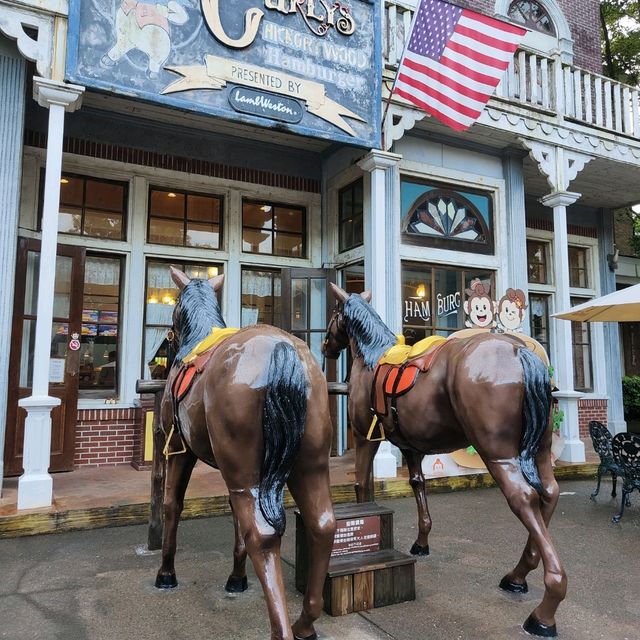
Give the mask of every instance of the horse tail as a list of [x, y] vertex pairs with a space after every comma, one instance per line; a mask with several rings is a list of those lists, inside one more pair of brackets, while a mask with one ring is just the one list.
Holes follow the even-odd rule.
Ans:
[[522, 473], [529, 484], [541, 495], [543, 488], [535, 461], [543, 434], [547, 430], [552, 400], [551, 391], [551, 384], [548, 369], [539, 357], [527, 348], [517, 350], [524, 374], [523, 429], [518, 460]]
[[262, 469], [259, 491], [259, 505], [262, 513], [266, 520], [280, 536], [284, 533], [286, 522], [283, 501], [283, 489], [300, 447], [305, 428], [307, 409], [307, 380], [302, 362], [293, 345], [284, 341], [276, 344], [271, 356], [263, 414], [263, 435], [264, 447]]

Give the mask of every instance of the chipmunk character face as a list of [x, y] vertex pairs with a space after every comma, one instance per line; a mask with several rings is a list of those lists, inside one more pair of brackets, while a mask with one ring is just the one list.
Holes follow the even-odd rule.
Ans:
[[506, 331], [520, 331], [525, 317], [525, 311], [527, 307], [525, 294], [522, 290], [509, 288], [503, 297], [499, 301], [497, 310], [498, 318], [498, 322], [501, 328]]
[[470, 288], [465, 291], [469, 297], [464, 303], [464, 311], [469, 316], [465, 326], [472, 327], [489, 328], [494, 326], [495, 303], [490, 297], [490, 289], [489, 285], [485, 285], [482, 281], [476, 278], [470, 284]]

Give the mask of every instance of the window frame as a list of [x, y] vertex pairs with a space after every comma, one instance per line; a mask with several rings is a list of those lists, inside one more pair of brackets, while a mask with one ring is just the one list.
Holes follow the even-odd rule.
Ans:
[[[400, 211], [401, 220], [400, 239], [401, 244], [422, 247], [427, 247], [460, 253], [460, 252], [492, 256], [496, 256], [496, 235], [495, 194], [493, 190], [473, 188], [464, 184], [456, 185], [449, 184], [423, 177], [417, 177], [403, 171], [400, 176], [400, 194], [404, 182], [431, 187], [431, 191], [417, 198], [409, 207], [408, 212]], [[421, 203], [432, 198], [434, 194], [459, 199], [465, 206], [469, 206], [480, 222], [487, 239], [486, 243], [481, 243], [462, 239], [448, 238], [418, 234], [409, 232], [407, 228], [415, 210]], [[461, 191], [479, 195], [488, 199], [488, 224], [484, 219], [473, 203], [464, 196]]]
[[[83, 181], [83, 192], [81, 210], [81, 228], [80, 233], [72, 233], [58, 230], [59, 234], [66, 238], [90, 239], [101, 242], [103, 241], [111, 243], [128, 243], [130, 192], [130, 181], [123, 179], [98, 177], [90, 173], [78, 173], [74, 171], [65, 171], [63, 166], [60, 177], [61, 181], [67, 177]], [[121, 238], [112, 238], [101, 236], [89, 235], [84, 233], [86, 213], [86, 194], [87, 180], [101, 183], [118, 185], [123, 187], [123, 208], [121, 212], [110, 209], [103, 209], [96, 207], [90, 207], [102, 213], [118, 213], [122, 215], [121, 232]], [[45, 177], [45, 167], [41, 166], [40, 172], [38, 207], [37, 230], [42, 232], [42, 221], [44, 205]], [[63, 205], [60, 197], [58, 204], [58, 217], [63, 206], [77, 206], [75, 205]]]
[[[511, 21], [529, 30], [535, 31], [554, 38], [558, 38], [558, 29], [550, 13], [543, 3], [536, 0], [512, 0], [509, 4], [507, 11], [507, 14]], [[518, 7], [525, 21], [523, 22], [515, 18], [510, 14], [515, 5], [525, 1], [537, 5], [541, 10], [544, 16], [546, 16], [550, 23], [553, 31], [548, 31], [538, 28], [539, 21], [527, 20], [522, 10]]]
[[[304, 205], [273, 201], [266, 199], [257, 199], [252, 197], [248, 197], [243, 194], [241, 198], [240, 209], [240, 227], [241, 231], [240, 240], [240, 245], [241, 253], [247, 255], [298, 260], [308, 260], [309, 243], [308, 240], [308, 207]], [[274, 210], [277, 208], [300, 210], [302, 214], [302, 229], [300, 233], [300, 237], [302, 241], [302, 254], [298, 256], [274, 253], [275, 245], [274, 239], [276, 234], [280, 233], [286, 236], [293, 237], [298, 235], [291, 232], [283, 231], [279, 231], [276, 229], [266, 229], [244, 225], [244, 203], [256, 205], [270, 206]], [[256, 231], [270, 232], [272, 239], [272, 251], [269, 253], [257, 251], [246, 251], [243, 246], [244, 244], [244, 233], [245, 229]]]
[[[338, 253], [343, 253], [364, 245], [364, 203], [365, 199], [364, 186], [364, 177], [360, 176], [348, 184], [338, 189], [337, 193], [338, 201], [337, 215], [338, 219]], [[362, 190], [362, 208], [359, 214], [355, 214], [353, 204], [354, 199], [352, 194], [352, 210], [350, 216], [343, 216], [342, 205], [342, 195], [351, 189], [353, 193], [359, 184]], [[360, 219], [360, 232], [361, 236], [359, 240], [348, 246], [343, 244], [343, 228], [346, 222], [350, 221], [355, 228], [355, 221], [359, 215]]]
[[[277, 267], [269, 266], [265, 266], [258, 264], [242, 264], [240, 271], [240, 288], [239, 292], [240, 314], [240, 324], [243, 329], [246, 325], [242, 322], [242, 314], [243, 306], [242, 302], [243, 290], [243, 276], [246, 271], [260, 272], [266, 272], [271, 274], [280, 278], [280, 285], [281, 289], [280, 298], [282, 300], [282, 269]], [[281, 312], [280, 324], [275, 324], [275, 315], [274, 313], [276, 296], [274, 292], [274, 279], [272, 276], [271, 283], [271, 306], [272, 310], [271, 315], [267, 322], [262, 323], [278, 327], [283, 323], [282, 312], [282, 301], [281, 303]], [[258, 316], [258, 323], [260, 323], [260, 319]]]
[[[148, 181], [148, 193], [145, 238], [145, 242], [150, 245], [188, 250], [217, 251], [224, 251], [224, 226], [225, 196], [221, 194], [167, 187], [162, 187]], [[189, 220], [187, 216], [188, 214], [188, 196], [204, 197], [219, 200], [219, 219], [218, 246], [214, 247], [194, 246], [186, 244], [187, 228]], [[185, 196], [184, 211], [182, 219], [183, 229], [183, 240], [182, 244], [171, 244], [159, 242], [150, 238], [150, 228], [152, 219], [176, 221], [180, 218], [173, 218], [165, 216], [152, 215], [151, 203], [152, 195], [154, 191], [159, 192], [181, 194]]]

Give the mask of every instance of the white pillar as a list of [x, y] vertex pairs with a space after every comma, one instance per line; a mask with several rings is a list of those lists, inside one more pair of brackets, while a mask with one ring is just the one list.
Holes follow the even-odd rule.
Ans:
[[2, 305], [0, 305], [0, 494], [1, 496], [4, 473], [4, 452], [9, 363], [12, 321], [15, 266], [19, 209], [19, 198], [21, 182], [22, 148], [25, 104], [25, 61], [0, 50], [0, 208], [2, 219], [0, 226], [0, 289], [3, 293]]
[[[564, 413], [564, 420], [561, 427], [561, 433], [565, 440], [565, 446], [560, 459], [571, 462], [585, 462], [585, 444], [580, 440], [578, 414], [578, 401], [582, 394], [574, 390], [574, 368], [571, 323], [565, 320], [554, 318], [555, 330], [555, 345], [552, 363], [555, 369], [554, 377], [559, 390], [554, 395], [559, 401], [559, 407]], [[570, 309], [570, 292], [567, 219], [566, 207], [577, 201], [581, 194], [565, 191], [559, 191], [540, 199], [543, 205], [553, 208], [554, 231], [553, 246], [553, 260], [556, 291], [556, 311]]]
[[48, 137], [42, 223], [42, 230], [33, 375], [32, 395], [19, 401], [19, 405], [28, 412], [25, 422], [23, 472], [18, 485], [18, 510], [52, 505], [52, 479], [48, 472], [51, 441], [51, 409], [60, 404], [60, 400], [49, 396], [49, 368], [53, 311], [60, 184], [65, 111], [74, 111], [80, 106], [83, 87], [65, 84], [41, 78], [34, 78], [34, 97], [40, 106], [49, 108]]
[[[510, 150], [505, 153], [503, 160], [503, 168], [505, 177], [508, 242], [508, 279], [504, 285], [514, 288], [519, 288], [528, 294], [528, 278], [527, 261], [522, 257], [526, 255], [526, 224], [524, 178], [523, 167], [523, 154], [518, 150]], [[523, 324], [525, 331], [529, 334], [529, 324], [527, 320]]]
[[[363, 170], [369, 172], [368, 180], [364, 184], [369, 186], [365, 193], [364, 243], [365, 247], [365, 288], [372, 291], [372, 305], [385, 323], [393, 330], [399, 331], [398, 323], [400, 304], [399, 223], [398, 166], [401, 156], [387, 152], [374, 150], [358, 163]], [[383, 478], [396, 477], [398, 465], [401, 457], [397, 449], [385, 440], [381, 445], [374, 460], [374, 477]]]

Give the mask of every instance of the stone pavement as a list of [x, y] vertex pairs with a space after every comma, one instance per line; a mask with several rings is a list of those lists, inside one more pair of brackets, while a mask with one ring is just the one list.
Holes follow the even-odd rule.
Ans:
[[[176, 564], [180, 587], [166, 593], [152, 587], [160, 556], [143, 554], [146, 526], [134, 526], [0, 540], [0, 637], [12, 640], [269, 640], [269, 630], [262, 592], [252, 571], [248, 592], [232, 597], [222, 590], [231, 566], [233, 528], [229, 516], [184, 521], [180, 526]], [[431, 538], [432, 556], [419, 560], [416, 566], [417, 601], [336, 618], [324, 614], [316, 625], [321, 640], [509, 640], [527, 637], [520, 625], [542, 597], [542, 575], [540, 569], [529, 578], [530, 592], [523, 596], [510, 596], [497, 589], [499, 579], [519, 558], [527, 533], [509, 510], [501, 494], [494, 488], [432, 495], [430, 502], [434, 526]], [[556, 617], [561, 640], [638, 640], [640, 633], [640, 499], [636, 493], [620, 525], [610, 523], [620, 501], [609, 498], [610, 483], [604, 482], [598, 502], [588, 500], [593, 481], [562, 481], [560, 502], [552, 524], [553, 537], [569, 576], [569, 592]], [[396, 548], [409, 549], [416, 532], [415, 504], [411, 498], [385, 500], [383, 504], [395, 510]], [[283, 544], [283, 558], [291, 615], [297, 615], [302, 601], [294, 586], [295, 528], [291, 512]]]

